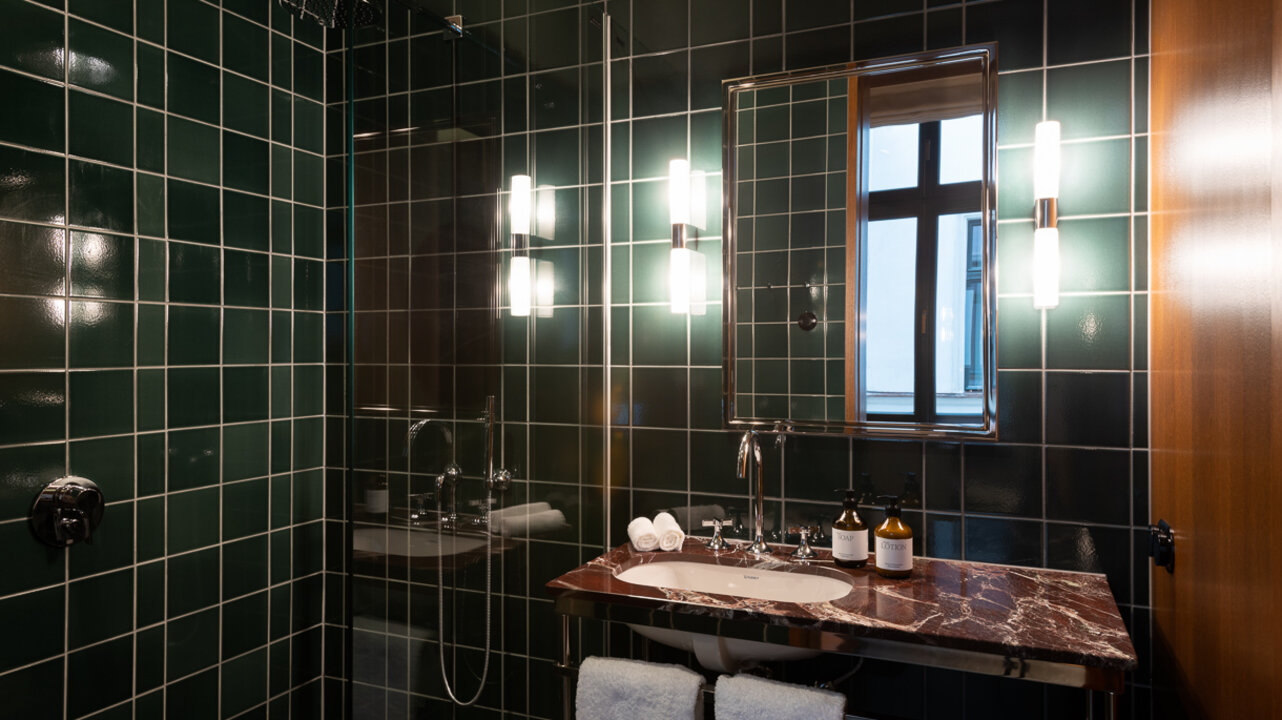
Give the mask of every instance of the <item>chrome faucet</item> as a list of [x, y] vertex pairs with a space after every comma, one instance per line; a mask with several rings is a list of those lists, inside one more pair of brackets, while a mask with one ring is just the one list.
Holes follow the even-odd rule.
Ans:
[[[755, 459], [756, 471], [756, 482], [755, 500], [750, 509], [754, 538], [747, 551], [756, 555], [768, 554], [770, 549], [764, 538], [764, 475], [762, 454], [758, 438], [758, 433], [754, 430], [747, 430], [741, 438], [737, 459], [737, 478], [741, 480], [748, 479], [750, 462]], [[751, 493], [751, 482], [749, 486]]]

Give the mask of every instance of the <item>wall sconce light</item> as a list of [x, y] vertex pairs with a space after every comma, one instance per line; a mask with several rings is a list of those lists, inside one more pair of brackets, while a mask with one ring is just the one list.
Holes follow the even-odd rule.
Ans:
[[529, 255], [529, 239], [532, 204], [531, 179], [529, 175], [514, 175], [510, 182], [509, 214], [513, 253], [510, 261], [508, 287], [511, 315], [517, 317], [528, 317], [531, 311], [533, 287], [533, 272], [531, 259]]
[[1033, 302], [1036, 309], [1048, 309], [1056, 307], [1059, 301], [1059, 279], [1060, 269], [1059, 240], [1057, 226], [1057, 200], [1059, 189], [1060, 163], [1060, 124], [1056, 121], [1045, 121], [1038, 124], [1035, 129], [1034, 166], [1035, 224], [1033, 258]]
[[672, 313], [704, 315], [706, 311], [706, 259], [690, 246], [690, 229], [694, 228], [697, 241], [697, 229], [704, 226], [706, 219], [705, 177], [702, 171], [691, 172], [686, 159], [672, 159], [669, 165], [669, 204], [672, 239], [669, 262], [670, 307]]

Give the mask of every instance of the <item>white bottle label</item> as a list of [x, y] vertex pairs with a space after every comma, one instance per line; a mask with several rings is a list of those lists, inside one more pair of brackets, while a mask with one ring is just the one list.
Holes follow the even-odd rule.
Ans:
[[878, 568], [894, 571], [912, 570], [913, 565], [913, 538], [890, 538], [876, 537], [875, 562]]
[[366, 512], [376, 514], [380, 514], [388, 512], [388, 489], [367, 489], [365, 494], [366, 508]]
[[844, 561], [866, 561], [868, 554], [867, 530], [850, 531], [833, 528], [832, 545], [832, 553], [834, 558]]

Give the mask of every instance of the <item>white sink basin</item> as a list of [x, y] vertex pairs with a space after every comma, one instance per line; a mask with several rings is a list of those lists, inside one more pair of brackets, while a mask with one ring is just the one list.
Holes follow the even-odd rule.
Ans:
[[[851, 591], [853, 585], [840, 579], [805, 573], [784, 572], [765, 569], [736, 567], [684, 561], [646, 563], [630, 568], [617, 575], [618, 579], [634, 584], [779, 602], [812, 603], [832, 601], [845, 596]], [[777, 644], [655, 627], [629, 624], [634, 631], [654, 641], [692, 653], [703, 667], [717, 672], [734, 673], [744, 666], [762, 662], [798, 660], [818, 656], [820, 651]]]
[[394, 555], [412, 558], [436, 558], [461, 554], [483, 547], [486, 543], [485, 539], [472, 536], [462, 536], [444, 535], [432, 530], [416, 530], [404, 528], [359, 528], [353, 532], [353, 549], [358, 552], [364, 552], [385, 555]]
[[648, 563], [633, 567], [619, 574], [618, 579], [631, 583], [654, 587], [689, 590], [704, 593], [720, 594], [772, 601], [800, 603], [814, 603], [831, 601], [846, 596], [852, 588], [850, 583], [839, 579], [811, 574], [787, 572], [682, 561]]

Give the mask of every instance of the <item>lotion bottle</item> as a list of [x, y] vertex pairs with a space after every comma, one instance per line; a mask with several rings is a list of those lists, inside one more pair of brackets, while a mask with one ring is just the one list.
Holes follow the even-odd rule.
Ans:
[[868, 550], [868, 527], [857, 513], [858, 505], [855, 490], [845, 490], [846, 496], [841, 514], [832, 522], [832, 553], [834, 561], [837, 566], [848, 568], [861, 568], [867, 564]]
[[913, 530], [900, 519], [900, 498], [896, 496], [880, 496], [877, 501], [885, 504], [886, 519], [875, 531], [875, 567], [878, 574], [890, 578], [905, 578], [910, 576], [913, 565]]

